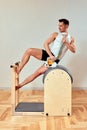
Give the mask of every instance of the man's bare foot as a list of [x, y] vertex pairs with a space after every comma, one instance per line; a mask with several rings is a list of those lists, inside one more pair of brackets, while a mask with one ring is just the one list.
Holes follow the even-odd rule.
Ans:
[[15, 71], [18, 75], [19, 74], [18, 71], [18, 67], [15, 67]]
[[21, 70], [20, 69], [19, 67], [15, 67], [15, 71], [18, 75], [19, 74]]
[[15, 63], [16, 67], [15, 66], [15, 71], [18, 75], [19, 74], [21, 70], [20, 67], [20, 62]]
[[15, 87], [15, 90], [17, 90], [21, 88], [23, 86], [19, 85]]

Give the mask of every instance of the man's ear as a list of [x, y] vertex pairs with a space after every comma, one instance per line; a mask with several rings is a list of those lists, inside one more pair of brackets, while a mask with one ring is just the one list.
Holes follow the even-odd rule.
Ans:
[[66, 28], [70, 27], [68, 26], [70, 25], [66, 25]]

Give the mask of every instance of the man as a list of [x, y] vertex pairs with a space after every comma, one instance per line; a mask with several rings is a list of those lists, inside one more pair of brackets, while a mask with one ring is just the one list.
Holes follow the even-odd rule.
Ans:
[[[29, 61], [30, 57], [31, 56], [35, 57], [35, 58], [40, 60], [47, 61], [47, 58], [51, 59], [53, 61], [58, 64], [58, 63], [62, 58], [65, 54], [67, 50], [69, 50], [74, 53], [76, 52], [76, 47], [74, 42], [74, 38], [70, 36], [68, 32], [69, 22], [67, 19], [59, 19], [59, 23], [58, 25], [59, 29], [59, 33], [57, 32], [52, 33], [50, 37], [46, 40], [44, 44], [45, 50], [42, 49], [32, 48], [27, 49], [22, 58], [21, 62], [20, 62], [18, 70], [16, 70], [16, 74], [17, 73], [19, 74], [27, 62]], [[42, 74], [46, 71], [47, 71], [48, 67], [46, 64], [43, 64], [42, 66], [31, 75], [28, 77], [21, 83], [17, 86], [16, 85], [16, 89], [18, 89], [29, 83]], [[50, 49], [49, 45], [52, 43], [53, 43], [52, 47]]]

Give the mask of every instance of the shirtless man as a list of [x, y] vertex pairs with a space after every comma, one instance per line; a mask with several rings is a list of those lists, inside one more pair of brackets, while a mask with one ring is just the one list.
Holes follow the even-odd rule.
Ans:
[[[16, 73], [19, 74], [27, 62], [29, 61], [30, 57], [31, 56], [35, 57], [35, 58], [40, 60], [47, 61], [47, 58], [51, 59], [51, 60], [56, 62], [58, 65], [58, 62], [62, 59], [65, 54], [67, 50], [69, 50], [74, 53], [76, 52], [75, 40], [74, 39], [68, 32], [69, 22], [67, 19], [59, 19], [58, 24], [59, 33], [57, 32], [52, 33], [50, 36], [44, 43], [45, 50], [36, 48], [31, 48], [27, 49], [22, 58], [21, 62], [20, 62], [18, 70], [16, 70]], [[48, 67], [48, 66], [45, 65], [47, 64], [43, 64], [41, 67], [36, 70], [33, 74], [28, 77], [21, 83], [17, 86], [16, 85], [16, 89], [18, 89], [31, 82], [36, 78], [42, 74], [46, 71], [47, 71]], [[48, 46], [52, 43], [53, 43], [52, 47]]]

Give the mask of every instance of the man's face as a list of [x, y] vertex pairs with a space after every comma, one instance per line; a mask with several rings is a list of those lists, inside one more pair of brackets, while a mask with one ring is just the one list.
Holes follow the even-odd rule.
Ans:
[[62, 22], [59, 22], [58, 27], [60, 32], [64, 32], [67, 31], [68, 27], [68, 25], [66, 25]]

